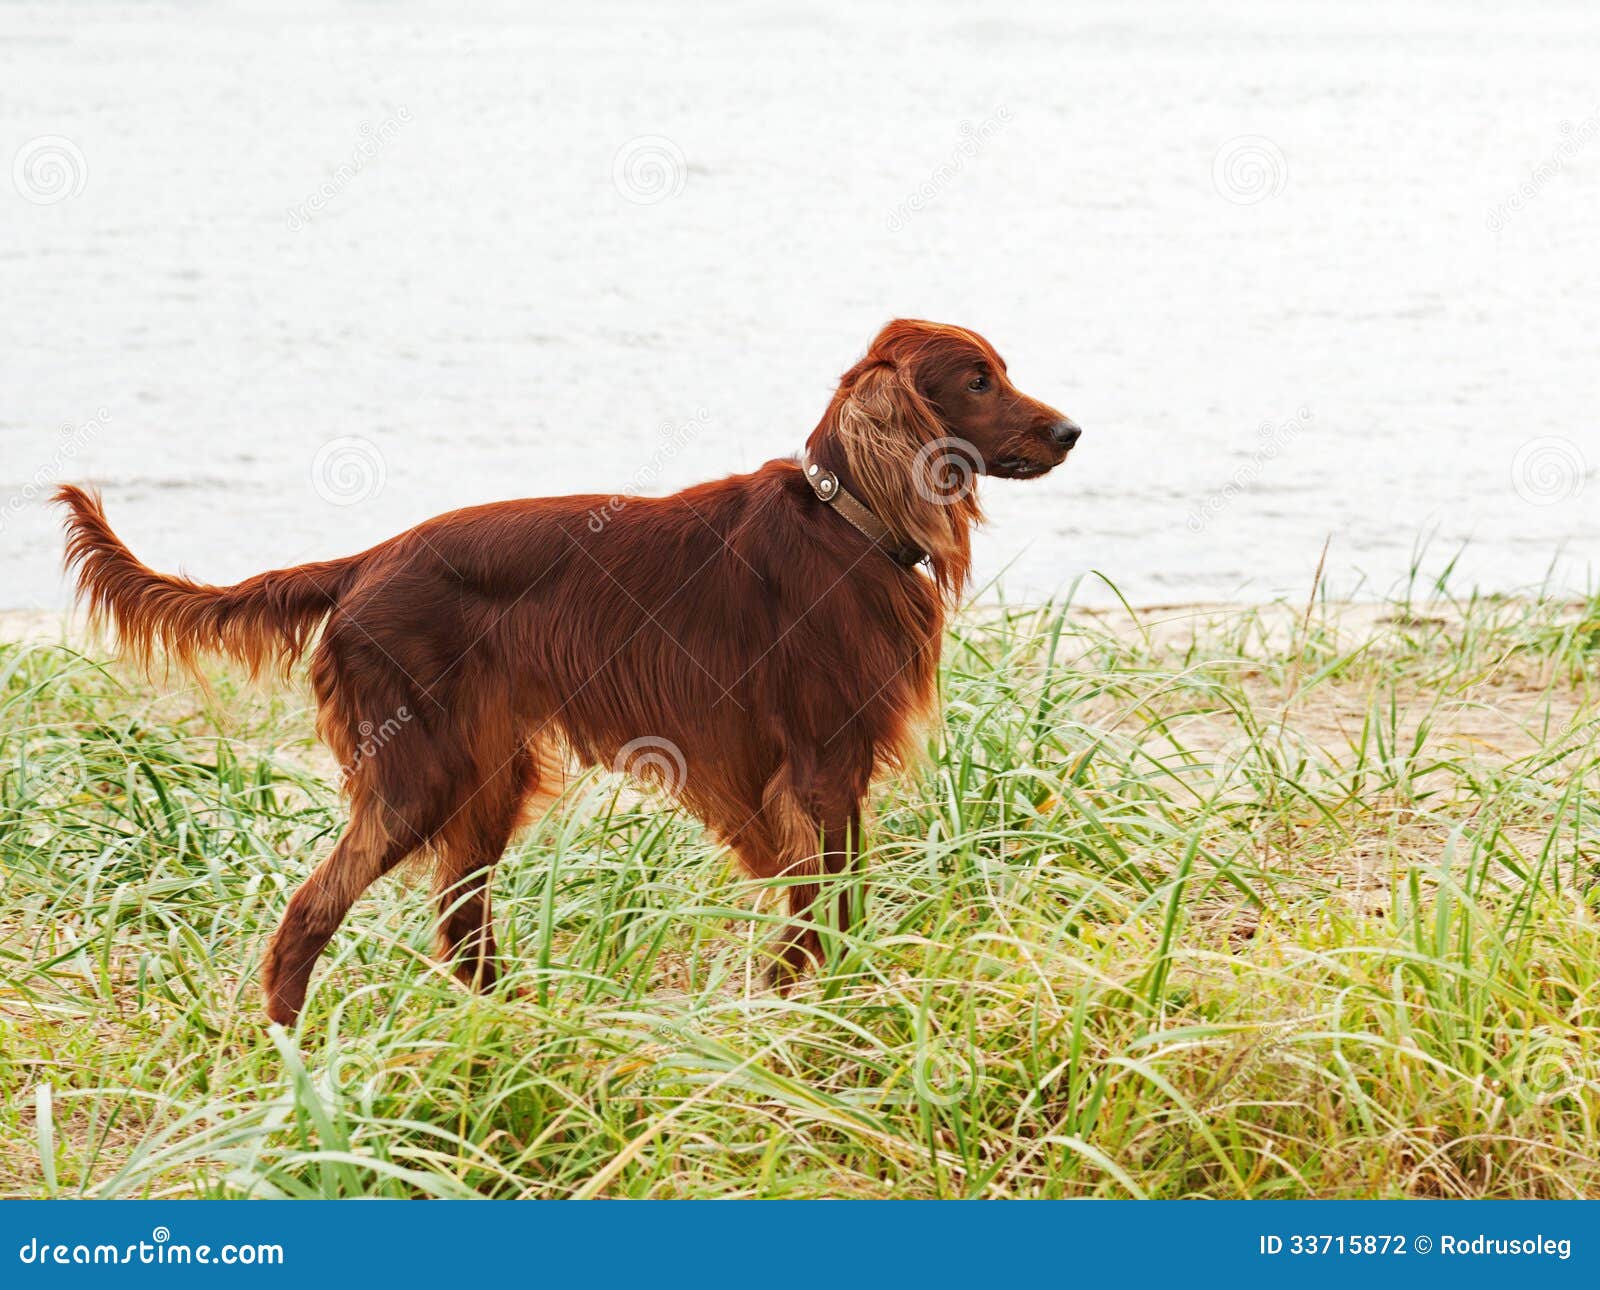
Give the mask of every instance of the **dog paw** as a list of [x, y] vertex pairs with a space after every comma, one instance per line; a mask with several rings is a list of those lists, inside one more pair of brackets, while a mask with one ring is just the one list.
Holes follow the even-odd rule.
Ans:
[[770, 960], [763, 974], [766, 988], [785, 997], [821, 959], [820, 946], [815, 930], [789, 928], [769, 946]]

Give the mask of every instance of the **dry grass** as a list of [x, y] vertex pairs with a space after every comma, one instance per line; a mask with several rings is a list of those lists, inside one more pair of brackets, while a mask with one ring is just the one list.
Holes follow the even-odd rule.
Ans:
[[252, 984], [259, 953], [291, 887], [327, 845], [340, 813], [300, 695], [249, 690], [219, 673], [212, 695], [167, 692], [48, 640], [43, 623], [0, 652], [0, 1195], [1567, 1196], [1600, 1194], [1600, 888], [1600, 601], [1448, 600], [1423, 603], [975, 613], [959, 625], [947, 654], [945, 719], [921, 772], [879, 794], [868, 920], [850, 937], [833, 936], [828, 972], [787, 1001], [755, 989], [750, 957], [777, 915], [690, 821], [603, 778], [583, 781], [567, 811], [518, 845], [497, 876], [498, 913], [525, 997], [469, 998], [430, 959], [427, 901], [400, 882], [371, 892], [336, 941], [295, 1034], [264, 1027]]

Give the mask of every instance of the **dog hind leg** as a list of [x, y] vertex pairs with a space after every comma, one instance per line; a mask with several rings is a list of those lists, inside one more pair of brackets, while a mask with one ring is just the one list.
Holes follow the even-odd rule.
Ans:
[[497, 981], [499, 973], [488, 886], [494, 864], [499, 860], [517, 825], [529, 774], [523, 752], [485, 782], [445, 825], [438, 835], [434, 891], [439, 917], [437, 940], [439, 958], [453, 963], [456, 976], [469, 987], [487, 992]]
[[415, 850], [416, 840], [393, 838], [375, 807], [358, 802], [349, 824], [330, 854], [295, 892], [267, 950], [261, 974], [268, 1018], [283, 1025], [292, 1025], [302, 1008], [315, 962], [362, 891]]

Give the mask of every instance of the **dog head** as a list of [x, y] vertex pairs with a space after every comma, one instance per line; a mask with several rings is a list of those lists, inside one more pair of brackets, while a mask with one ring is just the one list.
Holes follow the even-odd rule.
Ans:
[[892, 532], [931, 553], [937, 577], [942, 553], [964, 577], [967, 560], [967, 527], [981, 518], [975, 491], [978, 476], [1024, 479], [1039, 478], [1063, 462], [1082, 434], [1078, 426], [1056, 409], [1023, 393], [1011, 383], [1004, 361], [984, 337], [964, 328], [915, 320], [895, 320], [878, 333], [865, 357], [844, 375], [827, 414], [810, 441], [811, 455], [842, 474]]
[[1080, 427], [1054, 408], [1027, 395], [1011, 383], [1005, 362], [987, 339], [962, 327], [899, 319], [885, 327], [873, 343], [864, 364], [872, 365], [863, 375], [868, 386], [891, 370], [924, 404], [954, 453], [965, 453], [977, 472], [1003, 478], [1037, 478], [1062, 463], [1081, 435]]

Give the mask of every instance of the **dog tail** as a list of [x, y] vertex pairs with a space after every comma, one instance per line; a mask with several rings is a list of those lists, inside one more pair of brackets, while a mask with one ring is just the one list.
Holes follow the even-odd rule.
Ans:
[[262, 573], [230, 587], [219, 587], [156, 572], [139, 561], [116, 535], [106, 520], [99, 495], [67, 484], [56, 490], [53, 500], [67, 507], [65, 567], [76, 576], [76, 601], [87, 604], [91, 626], [113, 625], [121, 648], [148, 667], [158, 643], [185, 668], [194, 672], [200, 654], [219, 653], [244, 663], [255, 677], [270, 663], [285, 671], [303, 654], [318, 627], [336, 605], [339, 596], [362, 561], [361, 555]]

